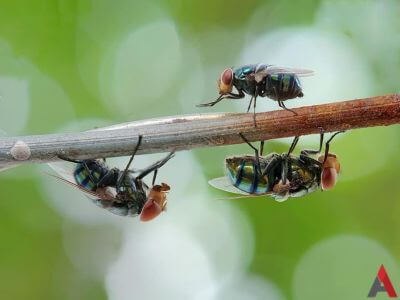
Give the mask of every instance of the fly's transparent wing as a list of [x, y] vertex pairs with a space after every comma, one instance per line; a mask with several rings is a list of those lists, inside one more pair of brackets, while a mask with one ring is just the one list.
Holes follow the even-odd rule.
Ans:
[[[75, 183], [70, 181], [65, 178], [55, 175], [51, 174], [47, 174], [50, 176], [56, 179], [72, 186], [80, 190], [86, 194], [90, 199], [95, 198], [99, 198], [99, 194], [86, 189], [83, 187]], [[90, 196], [92, 197], [89, 197]]]
[[227, 177], [223, 176], [225, 177], [221, 177], [210, 180], [208, 183], [215, 188], [231, 193], [237, 194], [250, 196], [250, 194], [248, 193], [246, 193], [238, 189], [234, 186], [232, 184]]
[[254, 74], [254, 78], [257, 82], [261, 82], [267, 75], [278, 74], [295, 74], [300, 77], [303, 77], [310, 76], [314, 75], [314, 71], [306, 69], [294, 68], [283, 67], [275, 66], [271, 65], [259, 64], [256, 69], [255, 73]]
[[231, 200], [235, 199], [252, 198], [257, 198], [259, 197], [271, 195], [271, 193], [269, 192], [261, 194], [250, 194], [242, 191], [233, 186], [227, 177], [220, 177], [210, 180], [208, 183], [212, 186], [223, 191], [235, 194], [239, 194], [241, 196], [236, 196], [220, 198], [220, 200]]
[[114, 202], [116, 193], [115, 188], [110, 187], [99, 189], [95, 192], [88, 190], [81, 186], [75, 183], [75, 179], [73, 175], [75, 168], [74, 164], [70, 164], [62, 162], [56, 162], [52, 163], [48, 163], [49, 167], [59, 175], [47, 174], [56, 179], [72, 186], [80, 190], [85, 193], [85, 195], [97, 205], [103, 207], [104, 207], [104, 202], [110, 202], [108, 201]]
[[59, 175], [64, 179], [70, 182], [70, 183], [74, 183], [75, 181], [73, 174], [75, 169], [75, 165], [73, 164], [68, 164], [64, 162], [54, 162], [52, 163], [48, 163], [48, 166]]
[[294, 68], [285, 67], [273, 66], [268, 66], [267, 68], [260, 70], [260, 73], [264, 75], [281, 73], [286, 74], [295, 74], [300, 77], [303, 77], [310, 76], [314, 75], [314, 71], [308, 69]]

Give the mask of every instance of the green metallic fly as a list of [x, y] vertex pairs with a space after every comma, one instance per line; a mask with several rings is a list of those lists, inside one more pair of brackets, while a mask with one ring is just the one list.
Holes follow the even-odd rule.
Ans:
[[[140, 221], [149, 221], [157, 217], [162, 212], [166, 210], [167, 201], [166, 196], [170, 188], [167, 184], [156, 185], [155, 182], [158, 170], [174, 156], [174, 152], [172, 152], [163, 159], [140, 171], [138, 175], [134, 176], [135, 171], [129, 169], [135, 155], [141, 144], [142, 136], [139, 136], [137, 144], [124, 170], [116, 168], [110, 168], [105, 164], [105, 160], [94, 159], [76, 160], [61, 156], [58, 158], [76, 164], [73, 169], [68, 168], [62, 164], [56, 163], [49, 164], [61, 177], [52, 174], [52, 176], [84, 192], [89, 199], [96, 205], [117, 215], [134, 217], [140, 215]], [[153, 172], [152, 184], [150, 188], [142, 179]]]
[[[322, 131], [320, 137], [320, 146], [318, 150], [302, 150], [299, 156], [292, 155], [292, 153], [300, 137], [295, 137], [287, 153], [279, 154], [275, 153], [271, 153], [266, 156], [262, 156], [264, 142], [261, 141], [260, 150], [257, 149], [241, 134], [242, 139], [254, 150], [255, 155], [245, 155], [229, 157], [225, 159], [225, 164], [226, 176], [210, 180], [209, 184], [216, 188], [229, 192], [244, 195], [253, 196], [270, 195], [278, 202], [284, 201], [290, 197], [300, 197], [315, 191], [319, 188], [326, 190], [333, 188], [336, 183], [337, 177], [340, 171], [340, 164], [336, 155], [329, 152], [330, 143], [335, 136], [341, 132], [337, 132], [325, 143], [325, 152], [321, 154], [323, 144], [324, 134]], [[316, 159], [312, 155], [319, 155]]]
[[[217, 82], [219, 97], [215, 100], [208, 103], [196, 105], [199, 107], [208, 107], [213, 106], [224, 99], [243, 99], [247, 93], [251, 98], [247, 111], [248, 113], [253, 102], [254, 112], [254, 121], [255, 115], [256, 101], [258, 96], [263, 97], [267, 97], [278, 102], [279, 106], [286, 110], [296, 113], [285, 106], [284, 101], [304, 96], [302, 90], [299, 77], [313, 75], [314, 71], [303, 69], [297, 69], [284, 67], [280, 67], [264, 64], [252, 64], [243, 66], [236, 68], [229, 68], [224, 70], [221, 74]], [[234, 86], [237, 90], [237, 94], [232, 92]]]

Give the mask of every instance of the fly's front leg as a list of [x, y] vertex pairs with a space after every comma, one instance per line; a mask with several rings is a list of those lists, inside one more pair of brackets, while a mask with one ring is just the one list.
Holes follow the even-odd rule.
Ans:
[[[136, 178], [138, 179], [142, 179], [150, 173], [160, 168], [174, 156], [175, 152], [171, 152], [163, 159], [155, 163], [143, 170], [141, 172]], [[154, 179], [155, 181], [155, 178]]]
[[305, 165], [310, 166], [315, 165], [322, 166], [322, 163], [315, 159], [306, 155], [302, 154], [300, 154], [300, 158], [301, 162], [303, 162]]
[[195, 105], [198, 107], [211, 107], [213, 106], [224, 99], [240, 99], [245, 97], [245, 95], [243, 91], [242, 90], [238, 90], [238, 94], [233, 93], [229, 93], [220, 95], [217, 99], [208, 103], [206, 103]]
[[226, 98], [226, 95], [220, 95], [217, 99], [211, 102], [207, 103], [199, 104], [195, 106], [199, 107], [211, 107], [213, 106], [222, 100]]
[[325, 153], [323, 163], [325, 163], [329, 154], [329, 147], [330, 143], [333, 139], [334, 137], [340, 133], [342, 133], [345, 131], [339, 131], [335, 133], [334, 133], [326, 143], [325, 148]]
[[314, 150], [306, 149], [301, 151], [301, 155], [305, 156], [314, 155], [320, 153], [322, 151], [322, 147], [324, 138], [324, 129], [320, 128], [320, 141], [319, 148], [318, 150]]
[[158, 171], [158, 169], [155, 169], [154, 172], [152, 182], [152, 186], [154, 186]]
[[238, 90], [238, 94], [233, 93], [229, 93], [226, 95], [229, 95], [225, 98], [230, 99], [241, 99], [245, 97], [245, 95], [243, 91], [242, 90]]

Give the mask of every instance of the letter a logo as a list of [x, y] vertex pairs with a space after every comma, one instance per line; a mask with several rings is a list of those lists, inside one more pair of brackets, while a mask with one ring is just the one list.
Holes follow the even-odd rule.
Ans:
[[384, 267], [382, 263], [375, 279], [369, 292], [368, 297], [376, 297], [377, 293], [380, 292], [387, 292], [388, 296], [392, 298], [396, 298], [398, 296], [397, 295], [390, 280]]

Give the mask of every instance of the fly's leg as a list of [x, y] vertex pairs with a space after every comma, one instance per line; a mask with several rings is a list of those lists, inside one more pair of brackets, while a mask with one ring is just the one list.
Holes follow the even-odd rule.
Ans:
[[253, 146], [245, 137], [242, 133], [239, 133], [240, 136], [245, 143], [246, 143], [254, 150], [256, 159], [257, 169], [258, 174], [261, 175], [261, 167], [260, 162], [258, 149]]
[[232, 93], [224, 94], [220, 95], [217, 99], [211, 102], [207, 103], [199, 104], [195, 106], [199, 107], [211, 107], [218, 103], [219, 102], [224, 99], [240, 99], [245, 97], [245, 95], [243, 91], [242, 90], [238, 90], [238, 94]]
[[256, 107], [257, 91], [257, 86], [256, 89], [255, 95], [252, 95], [252, 96], [249, 103], [247, 110], [247, 114], [250, 110], [252, 102], [253, 104], [253, 116], [254, 126], [257, 127], [256, 124], [256, 116], [255, 111]]
[[285, 156], [287, 157], [283, 159], [282, 164], [282, 172], [281, 176], [282, 184], [285, 185], [286, 185], [288, 170], [288, 162], [289, 156]]
[[256, 85], [255, 90], [254, 100], [253, 107], [253, 115], [254, 127], [257, 127], [256, 122], [256, 101], [258, 93], [258, 88]]
[[253, 116], [254, 126], [257, 127], [256, 124], [256, 102], [257, 96], [255, 96], [254, 99], [253, 112]]
[[264, 141], [261, 141], [260, 144], [260, 150], [259, 153], [260, 151], [260, 156], [263, 156], [264, 145]]
[[296, 136], [293, 141], [291, 145], [287, 154], [288, 157], [294, 150], [298, 142], [299, 138], [299, 136]]
[[288, 167], [288, 162], [290, 159], [290, 155], [294, 150], [298, 142], [299, 138], [299, 136], [296, 136], [293, 141], [288, 151], [288, 152], [283, 159], [282, 164], [282, 172], [281, 176], [282, 184], [285, 185], [287, 180], [289, 165]]
[[247, 109], [247, 113], [248, 113], [251, 107], [251, 105], [255, 96], [252, 96], [251, 98]]
[[152, 186], [154, 186], [156, 178], [158, 171], [158, 169], [155, 169], [154, 172], [152, 182]]
[[199, 104], [195, 106], [200, 107], [211, 107], [213, 106], [222, 100], [226, 98], [225, 96], [227, 95], [220, 95], [217, 99], [211, 102], [207, 103]]
[[310, 166], [315, 165], [322, 166], [322, 163], [315, 159], [306, 155], [302, 155], [302, 153], [300, 156], [300, 160], [306, 165]]
[[114, 186], [118, 184], [118, 174], [119, 172], [115, 168], [110, 170], [103, 176], [102, 176], [98, 182], [94, 182], [96, 186], [96, 188], [110, 186]]
[[121, 184], [129, 170], [129, 168], [133, 160], [133, 159], [137, 152], [141, 144], [142, 140], [142, 135], [139, 135], [138, 137], [138, 141], [132, 154], [127, 164], [125, 169], [119, 177], [116, 184], [118, 190], [121, 185]]
[[280, 107], [286, 110], [291, 112], [295, 115], [296, 115], [298, 114], [294, 111], [286, 107], [284, 103], [280, 98], [277, 91], [276, 87], [273, 88], [275, 95], [275, 99], [277, 99], [279, 107]]
[[142, 179], [150, 173], [160, 168], [174, 156], [175, 152], [171, 152], [163, 159], [155, 163], [143, 170], [141, 172], [136, 178], [138, 179]]
[[329, 147], [330, 143], [333, 139], [334, 137], [340, 133], [342, 133], [345, 131], [339, 131], [335, 133], [329, 138], [330, 139], [326, 142], [325, 147], [325, 153], [324, 157], [323, 164], [326, 162], [329, 152]]
[[76, 160], [68, 158], [62, 155], [57, 155], [58, 158], [62, 160], [70, 162], [79, 164], [85, 162], [82, 160]]
[[278, 103], [279, 107], [283, 108], [284, 109], [293, 113], [294, 115], [298, 115], [295, 111], [286, 107], [283, 101], [279, 100]]
[[308, 149], [302, 150], [300, 156], [307, 156], [317, 154], [321, 152], [322, 151], [322, 147], [324, 138], [324, 129], [320, 128], [320, 140], [319, 149], [317, 150], [310, 150]]
[[238, 94], [232, 93], [228, 93], [226, 98], [229, 99], [240, 99], [245, 97], [245, 95], [243, 91], [242, 90], [238, 90]]
[[277, 167], [281, 166], [282, 169], [282, 163], [283, 165], [282, 157], [279, 155], [275, 156], [277, 157], [272, 158], [272, 160], [271, 160], [263, 171], [261, 175], [262, 177], [267, 175], [268, 183], [267, 191], [271, 191], [273, 188], [276, 182], [276, 171], [275, 171]]

